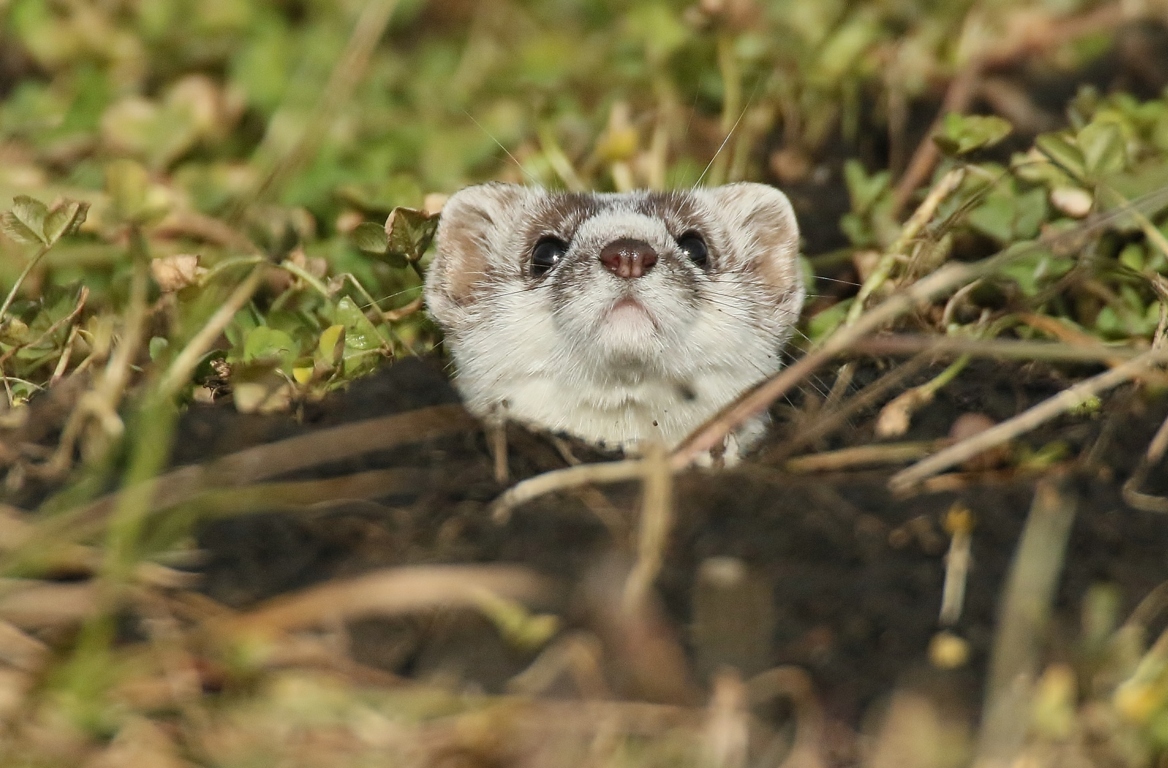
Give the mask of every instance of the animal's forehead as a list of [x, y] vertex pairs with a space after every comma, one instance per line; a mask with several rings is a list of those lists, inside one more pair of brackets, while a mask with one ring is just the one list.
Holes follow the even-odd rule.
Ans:
[[699, 207], [693, 195], [682, 192], [636, 192], [632, 193], [548, 193], [536, 199], [530, 212], [530, 233], [535, 236], [550, 234], [569, 236], [589, 219], [606, 214], [635, 214], [662, 220], [669, 230], [695, 226], [701, 217]]

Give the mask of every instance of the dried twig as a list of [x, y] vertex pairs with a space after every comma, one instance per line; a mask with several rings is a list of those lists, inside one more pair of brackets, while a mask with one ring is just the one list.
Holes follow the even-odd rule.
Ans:
[[[158, 510], [189, 501], [208, 488], [236, 487], [331, 461], [337, 461], [371, 451], [389, 448], [474, 428], [478, 425], [459, 405], [434, 407], [342, 425], [237, 452], [206, 464], [182, 467], [148, 481], [154, 488], [152, 508]], [[58, 515], [41, 526], [37, 537], [46, 544], [85, 537], [99, 530], [125, 491], [108, 495], [73, 510]]]
[[673, 520], [672, 491], [673, 478], [667, 462], [667, 454], [663, 445], [655, 444], [650, 447], [642, 464], [644, 468], [643, 496], [637, 547], [637, 559], [626, 580], [623, 598], [626, 608], [631, 610], [642, 603], [648, 595], [664, 561], [664, 554]]
[[834, 451], [820, 452], [793, 458], [785, 462], [784, 467], [788, 472], [802, 473], [839, 471], [859, 466], [902, 464], [927, 456], [929, 452], [936, 449], [937, 441], [914, 441], [916, 442], [892, 443], [857, 446]]
[[0, 579], [0, 619], [23, 629], [43, 629], [80, 623], [103, 609], [96, 582], [59, 583], [17, 579]]
[[485, 597], [493, 596], [527, 603], [548, 601], [556, 591], [549, 580], [524, 567], [495, 565], [478, 566], [412, 566], [382, 570], [352, 579], [330, 582], [295, 593], [275, 598], [248, 613], [212, 620], [208, 629], [221, 636], [236, 637], [253, 635], [270, 636], [302, 628], [331, 625], [369, 615], [395, 615], [437, 608], [481, 608]]
[[1163, 459], [1168, 449], [1168, 417], [1160, 426], [1132, 475], [1122, 486], [1122, 494], [1126, 503], [1136, 509], [1149, 512], [1168, 513], [1168, 497], [1152, 495], [1137, 490], [1145, 481], [1151, 468], [1157, 466]]
[[767, 452], [764, 460], [769, 464], [781, 464], [798, 450], [826, 437], [845, 424], [859, 412], [874, 405], [889, 392], [898, 387], [921, 371], [929, 364], [931, 355], [926, 352], [919, 352], [913, 359], [898, 365], [878, 380], [870, 384], [850, 399], [840, 408], [818, 416], [811, 424], [801, 427], [797, 433], [781, 445]]
[[1053, 600], [1077, 503], [1077, 497], [1067, 489], [1063, 477], [1039, 482], [1006, 583], [998, 628], [995, 635], [975, 766], [1009, 765], [1021, 745], [1030, 721], [1032, 688], [1037, 675], [1039, 649], [1050, 617]]
[[550, 493], [592, 483], [608, 483], [635, 480], [644, 475], [644, 461], [639, 459], [627, 459], [618, 461], [587, 464], [550, 471], [517, 483], [500, 496], [491, 507], [492, 519], [500, 525], [507, 522], [513, 509], [535, 498]]
[[[751, 705], [757, 706], [781, 697], [789, 699], [794, 706], [796, 719], [795, 739], [779, 768], [820, 768], [826, 764], [821, 753], [824, 742], [825, 720], [823, 709], [814, 693], [814, 686], [807, 672], [796, 666], [783, 666], [774, 668], [753, 677], [747, 683]], [[768, 754], [758, 764], [765, 765], [773, 762], [774, 754]]]
[[893, 267], [906, 252], [910, 244], [921, 232], [935, 214], [941, 203], [959, 187], [965, 176], [965, 168], [956, 168], [951, 170], [931, 188], [926, 197], [901, 228], [896, 240], [879, 259], [878, 263], [861, 286], [850, 308], [845, 323], [849, 325], [854, 324], [863, 311], [867, 299], [884, 285], [891, 273]]
[[1092, 396], [1129, 381], [1151, 366], [1168, 362], [1168, 351], [1150, 350], [1115, 368], [1073, 385], [1016, 416], [955, 444], [895, 475], [889, 480], [889, 487], [898, 491], [903, 491], [936, 473], [1023, 434], [1059, 415], [1077, 407]]
[[849, 350], [851, 354], [876, 356], [930, 353], [938, 355], [968, 355], [978, 357], [995, 357], [1031, 361], [1064, 362], [1103, 362], [1116, 365], [1144, 353], [1147, 347], [1109, 346], [1095, 341], [1088, 345], [1072, 343], [1007, 339], [985, 339], [888, 333], [857, 341]]

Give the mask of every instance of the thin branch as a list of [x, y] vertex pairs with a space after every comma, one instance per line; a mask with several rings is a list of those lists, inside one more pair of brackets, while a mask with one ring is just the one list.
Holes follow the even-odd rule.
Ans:
[[850, 354], [871, 356], [906, 355], [933, 353], [939, 356], [965, 355], [1034, 361], [1059, 362], [1092, 362], [1120, 364], [1146, 352], [1146, 348], [1126, 346], [1110, 346], [1095, 342], [1088, 346], [1056, 342], [1007, 339], [980, 339], [902, 334], [883, 334], [858, 341], [849, 350]]
[[2, 305], [0, 305], [0, 324], [2, 324], [5, 315], [24, 281], [32, 270], [47, 253], [53, 245], [49, 244], [41, 247], [24, 268], [19, 275], [12, 288], [7, 295]]
[[634, 480], [644, 476], [644, 461], [639, 459], [627, 459], [619, 461], [587, 464], [547, 472], [517, 483], [498, 498], [492, 506], [492, 520], [501, 524], [509, 520], [511, 511], [518, 506], [542, 495], [591, 483], [607, 483]]
[[1152, 366], [1168, 362], [1168, 350], [1150, 350], [1115, 368], [1073, 385], [1022, 413], [987, 430], [955, 444], [895, 475], [889, 480], [889, 487], [895, 491], [904, 491], [934, 474], [964, 461], [984, 451], [1013, 439], [1062, 414], [1079, 406], [1089, 398], [1131, 380]]

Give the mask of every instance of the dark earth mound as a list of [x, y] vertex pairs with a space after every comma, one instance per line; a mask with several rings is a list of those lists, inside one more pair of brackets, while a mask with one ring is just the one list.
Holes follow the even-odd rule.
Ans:
[[[762, 625], [769, 634], [766, 652], [744, 662], [750, 668], [794, 663], [809, 671], [829, 713], [853, 725], [879, 696], [928, 669], [928, 642], [936, 634], [948, 539], [942, 520], [957, 501], [974, 513], [973, 562], [963, 615], [953, 629], [971, 644], [970, 665], [941, 678], [973, 708], [977, 705], [1003, 579], [1029, 508], [1036, 476], [998, 470], [968, 474], [960, 489], [897, 498], [887, 491], [888, 470], [794, 476], [768, 464], [763, 454], [732, 470], [687, 472], [676, 481], [677, 515], [659, 587], [672, 629], [706, 672], [709, 649], [695, 647], [691, 633], [695, 577], [708, 559], [731, 557], [746, 565], [754, 584], [769, 594], [774, 615], [740, 616], [743, 626]], [[243, 607], [280, 592], [377, 567], [424, 563], [520, 563], [553, 577], [569, 588], [581, 583], [623, 539], [595, 513], [596, 503], [565, 492], [521, 506], [506, 525], [492, 523], [488, 505], [504, 489], [492, 479], [492, 462], [483, 433], [474, 430], [332, 465], [319, 474], [345, 474], [383, 465], [421, 468], [425, 482], [385, 500], [331, 503], [290, 515], [287, 510], [215, 522], [202, 528], [198, 543], [208, 551], [204, 588], [212, 598]], [[1168, 401], [1119, 391], [1095, 415], [1063, 418], [1026, 438], [1032, 450], [1059, 441], [1067, 453], [1058, 470], [1073, 473], [1071, 489], [1079, 504], [1056, 608], [1061, 637], [1076, 637], [1081, 600], [1092, 585], [1113, 585], [1127, 610], [1168, 577], [1168, 526], [1158, 515], [1134, 511], [1123, 503], [1118, 489], [1168, 410]], [[238, 416], [222, 408], [194, 409], [185, 417], [178, 460], [205, 459], [268, 439], [455, 399], [438, 365], [409, 359], [307, 410], [300, 426], [283, 417]], [[353, 650], [363, 660], [406, 675], [453, 674], [467, 683], [494, 691], [532, 659], [505, 647], [484, 621], [424, 619], [363, 621], [352, 627]], [[941, 393], [918, 417], [911, 438], [942, 438], [958, 415], [976, 411], [1003, 418], [1048, 396], [1063, 383], [1052, 369], [984, 361]], [[566, 465], [549, 439], [512, 428], [509, 434], [510, 467], [515, 480]], [[603, 489], [604, 500], [628, 525], [635, 525], [639, 489], [628, 484]], [[871, 414], [863, 414], [845, 430], [847, 444], [871, 443]], [[769, 444], [779, 444], [785, 431], [780, 424]]]

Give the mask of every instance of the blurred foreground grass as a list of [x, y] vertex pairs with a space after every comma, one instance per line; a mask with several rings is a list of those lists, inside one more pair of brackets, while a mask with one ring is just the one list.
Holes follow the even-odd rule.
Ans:
[[[34, 481], [65, 488], [43, 504], [43, 520], [6, 507], [4, 553], [11, 594], [62, 606], [56, 620], [1, 623], [0, 756], [12, 765], [266, 765], [291, 728], [306, 724], [316, 740], [280, 764], [359, 765], [385, 749], [408, 763], [422, 724], [441, 714], [477, 711], [466, 744], [495, 727], [496, 712], [441, 691], [360, 692], [228, 643], [213, 673], [188, 668], [183, 624], [214, 620], [216, 611], [192, 598], [186, 616], [152, 614], [156, 633], [145, 645], [116, 643], [119, 611], [149, 612], [151, 590], [183, 588], [183, 580], [161, 564], [181, 561], [185, 529], [161, 541], [143, 533], [151, 496], [130, 492], [100, 524], [71, 526], [68, 515], [117, 481], [129, 488], [165, 468], [177, 408], [228, 393], [241, 411], [288, 411], [400, 356], [427, 353], [437, 340], [418, 302], [428, 239], [443, 196], [470, 182], [499, 179], [575, 189], [663, 188], [762, 178], [793, 189], [818, 184], [850, 198], [841, 226], [848, 248], [809, 255], [807, 269], [819, 275], [802, 345], [810, 350], [946, 263], [1012, 252], [994, 271], [910, 314], [902, 327], [961, 340], [1045, 339], [1136, 354], [1164, 335], [1168, 264], [1168, 98], [1082, 88], [1051, 123], [1019, 72], [1069, 78], [1112, 50], [1120, 32], [1168, 22], [1163, 3], [993, 2], [580, 2], [149, 0], [110, 2], [0, 0], [0, 290], [0, 426], [17, 435], [35, 399], [59, 391], [67, 404], [58, 439], [0, 444], [10, 495]], [[1095, 706], [1119, 689], [1118, 706], [1079, 714], [1052, 673], [1039, 701], [1054, 733], [1080, 716], [1110, 719], [1116, 765], [1146, 765], [1168, 739], [1162, 647], [1139, 661], [1143, 640], [1123, 636], [1113, 684], [1086, 703]], [[735, 764], [700, 727], [694, 709], [653, 709], [659, 740], [618, 739], [594, 759], [601, 764]], [[33, 581], [60, 570], [62, 558], [97, 577], [78, 586]], [[215, 705], [199, 698], [208, 678], [231, 680], [231, 695]]]

